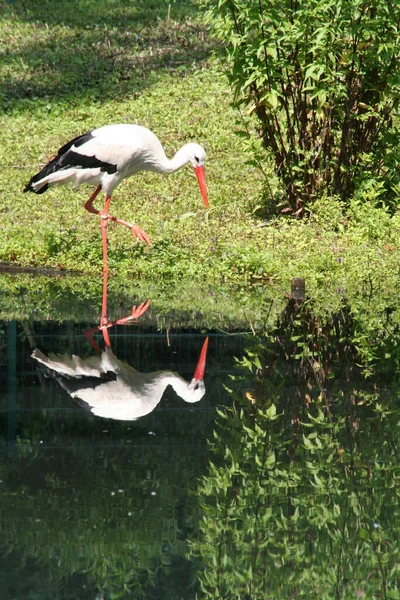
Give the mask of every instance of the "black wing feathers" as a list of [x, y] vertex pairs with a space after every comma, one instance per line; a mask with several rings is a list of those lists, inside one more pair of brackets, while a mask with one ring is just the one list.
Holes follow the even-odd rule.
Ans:
[[[62, 374], [51, 368], [47, 365], [41, 362], [37, 362], [38, 369], [43, 372], [45, 376], [56, 380], [63, 390], [64, 389], [70, 395], [77, 393], [86, 389], [95, 389], [102, 385], [108, 384], [112, 381], [116, 381], [117, 377], [116, 373], [109, 371], [105, 373], [100, 373], [100, 377], [92, 376], [79, 375], [75, 377], [71, 375]], [[91, 410], [90, 405], [78, 397], [75, 397], [74, 400], [78, 405], [86, 409]]]
[[42, 170], [33, 176], [25, 187], [23, 192], [32, 191], [39, 194], [46, 192], [50, 184], [47, 184], [38, 190], [33, 189], [33, 184], [39, 181], [45, 177], [60, 170], [72, 167], [81, 168], [100, 168], [101, 171], [105, 171], [110, 174], [117, 172], [117, 165], [100, 160], [93, 156], [89, 156], [75, 152], [70, 149], [74, 146], [76, 148], [83, 145], [94, 137], [90, 131], [73, 139], [59, 149], [56, 157], [51, 160]]
[[66, 153], [73, 146], [78, 147], [84, 144], [93, 138], [92, 132], [90, 131], [89, 131], [84, 134], [76, 137], [68, 142], [58, 150], [57, 157], [55, 158], [57, 158]]

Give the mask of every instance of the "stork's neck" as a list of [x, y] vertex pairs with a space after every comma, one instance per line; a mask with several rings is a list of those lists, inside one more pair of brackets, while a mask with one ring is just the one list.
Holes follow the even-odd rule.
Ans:
[[124, 365], [127, 380], [129, 378], [130, 385], [132, 385], [134, 381], [137, 386], [135, 390], [137, 394], [149, 399], [154, 397], [158, 397], [157, 404], [165, 390], [170, 384], [179, 396], [180, 392], [187, 392], [189, 384], [179, 375], [171, 371], [160, 371], [148, 373], [139, 373], [128, 365]]
[[153, 390], [157, 389], [162, 396], [164, 390], [170, 385], [175, 391], [178, 395], [184, 399], [187, 393], [189, 385], [181, 376], [173, 372], [169, 371], [159, 371], [159, 372], [147, 374], [140, 374], [144, 381], [152, 379], [148, 382], [153, 389]]
[[174, 390], [178, 396], [185, 400], [187, 399], [189, 392], [189, 386], [188, 382], [178, 375], [172, 372], [167, 380], [167, 386], [169, 383]]
[[190, 150], [190, 144], [186, 144], [179, 150], [176, 153], [172, 159], [168, 159], [165, 155], [165, 159], [162, 164], [161, 167], [162, 172], [169, 173], [175, 172], [189, 162], [191, 153]]

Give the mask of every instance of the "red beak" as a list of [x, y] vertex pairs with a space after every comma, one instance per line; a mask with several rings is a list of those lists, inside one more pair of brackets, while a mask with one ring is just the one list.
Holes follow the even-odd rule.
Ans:
[[205, 173], [204, 166], [195, 166], [195, 171], [198, 181], [200, 188], [201, 193], [205, 204], [206, 208], [208, 208], [208, 202], [206, 184], [205, 177]]
[[193, 379], [197, 381], [205, 379], [204, 378], [205, 369], [206, 363], [206, 358], [208, 346], [208, 337], [207, 337], [203, 345], [198, 362], [194, 375]]

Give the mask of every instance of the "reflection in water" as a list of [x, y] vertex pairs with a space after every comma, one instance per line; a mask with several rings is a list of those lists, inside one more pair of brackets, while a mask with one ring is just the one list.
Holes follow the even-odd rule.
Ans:
[[158, 371], [151, 373], [140, 373], [128, 364], [118, 359], [109, 346], [99, 355], [84, 360], [75, 355], [70, 356], [51, 354], [47, 356], [37, 349], [31, 354], [46, 374], [51, 376], [76, 400], [80, 401], [90, 408], [91, 412], [97, 416], [119, 420], [135, 420], [150, 413], [159, 403], [166, 388], [170, 385], [183, 400], [190, 403], [198, 402], [205, 395], [204, 375], [208, 342], [208, 337], [204, 343], [194, 375], [190, 383], [185, 380], [177, 374], [170, 371]]
[[[9, 393], [15, 393], [16, 449], [0, 463], [0, 498], [4, 515], [2, 523], [3, 559], [0, 565], [0, 598], [5, 600], [39, 598], [92, 600], [96, 597], [156, 600], [261, 600], [306, 598], [312, 600], [396, 599], [400, 597], [399, 569], [400, 509], [400, 451], [398, 362], [400, 345], [398, 320], [376, 314], [376, 323], [345, 310], [329, 318], [312, 314], [306, 305], [291, 300], [276, 325], [268, 330], [268, 336], [223, 335], [212, 331], [212, 368], [208, 371], [207, 396], [190, 410], [171, 404], [178, 418], [170, 418], [167, 393], [160, 408], [138, 422], [104, 421], [67, 407], [56, 385], [30, 385], [36, 374], [28, 373], [22, 395], [20, 361]], [[160, 340], [152, 365], [137, 363], [139, 371], [156, 369], [165, 340], [156, 329], [146, 338], [146, 328], [139, 324], [140, 336], [114, 337], [115, 352], [131, 365], [133, 356], [146, 357], [155, 337]], [[190, 335], [182, 331], [173, 369], [183, 374], [198, 356], [191, 353]], [[49, 347], [57, 352], [70, 336], [65, 328]], [[10, 327], [10, 341], [15, 333], [15, 353], [18, 357], [23, 335]], [[136, 353], [128, 339], [139, 338], [141, 351]], [[365, 338], [366, 327], [378, 333]], [[36, 395], [28, 405], [30, 391]], [[219, 414], [215, 423], [215, 405]]]
[[[165, 390], [169, 385], [185, 402], [192, 403], [199, 402], [205, 393], [204, 377], [208, 344], [208, 337], [204, 342], [193, 378], [189, 383], [179, 375], [170, 371], [158, 371], [151, 373], [141, 373], [125, 362], [118, 359], [112, 351], [108, 331], [110, 327], [132, 322], [144, 314], [149, 306], [150, 300], [133, 309], [129, 316], [113, 322], [109, 321], [105, 313], [106, 303], [103, 296], [103, 313], [100, 326], [86, 330], [85, 335], [98, 355], [83, 359], [75, 355], [45, 354], [36, 348], [31, 355], [46, 375], [53, 377], [70, 396], [97, 416], [111, 419], [128, 421], [135, 420], [151, 413], [161, 400]], [[106, 349], [103, 352], [94, 340], [93, 335], [98, 329], [102, 332]]]
[[[400, 442], [398, 395], [397, 355], [380, 379], [376, 372], [373, 383], [363, 377], [360, 356], [347, 333], [357, 327], [353, 317], [343, 312], [330, 322], [325, 322], [294, 302], [289, 303], [280, 325], [273, 331], [269, 342], [251, 348], [242, 362], [243, 371], [231, 386], [234, 405], [221, 412], [214, 447], [215, 456], [198, 489], [203, 516], [191, 545], [193, 558], [202, 558], [203, 568], [199, 575], [206, 598], [256, 600], [292, 598], [352, 600], [356, 598], [400, 598], [400, 466], [399, 462]], [[373, 348], [372, 355], [376, 361], [377, 348]], [[248, 379], [250, 370], [255, 379]]]
[[[207, 398], [189, 407], [177, 398], [171, 388], [167, 390], [160, 409], [137, 421], [129, 422], [115, 420], [106, 422], [74, 407], [56, 383], [34, 370], [26, 324], [12, 323], [0, 330], [0, 351], [4, 349], [8, 331], [8, 358], [16, 373], [9, 385], [0, 385], [0, 403], [14, 414], [13, 432], [9, 427], [5, 411], [0, 414], [0, 488], [0, 501], [2, 508], [0, 555], [0, 600], [27, 600], [33, 598], [57, 600], [81, 600], [137, 598], [152, 600], [195, 600], [200, 588], [196, 582], [196, 564], [187, 560], [187, 537], [197, 521], [197, 498], [189, 492], [193, 483], [204, 473], [208, 455], [207, 438], [211, 434], [217, 403], [215, 377], [210, 371]], [[204, 341], [203, 334], [185, 329], [174, 333], [171, 348], [166, 349], [166, 336], [154, 325], [144, 322], [134, 328], [122, 327], [108, 329], [115, 354], [141, 371], [154, 372], [160, 363], [189, 379]], [[72, 346], [76, 355], [87, 356], [87, 347], [83, 333], [73, 338], [79, 324], [30, 323], [29, 331], [39, 347], [65, 355]], [[212, 353], [217, 345], [220, 355], [219, 366], [228, 369], [236, 338], [213, 334]], [[15, 439], [12, 450], [5, 454], [7, 434]], [[6, 365], [7, 350], [0, 353], [0, 366]], [[205, 362], [206, 345], [200, 363]], [[230, 356], [225, 350], [229, 342]]]

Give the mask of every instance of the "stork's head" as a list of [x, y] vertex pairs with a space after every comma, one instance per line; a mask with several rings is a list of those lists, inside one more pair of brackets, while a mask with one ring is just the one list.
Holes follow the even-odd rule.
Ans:
[[194, 168], [198, 181], [203, 199], [206, 206], [208, 209], [208, 201], [206, 185], [205, 176], [204, 166], [206, 158], [206, 153], [202, 146], [196, 143], [191, 143], [186, 145], [188, 153], [188, 157], [189, 161]]
[[204, 396], [205, 392], [204, 376], [206, 363], [206, 358], [208, 346], [208, 336], [203, 345], [200, 355], [193, 378], [190, 383], [188, 387], [188, 392], [185, 396], [185, 401], [188, 402], [193, 403], [197, 402]]
[[194, 168], [198, 167], [204, 167], [206, 159], [206, 155], [205, 151], [202, 146], [196, 143], [189, 143], [187, 145], [189, 153], [189, 160]]

